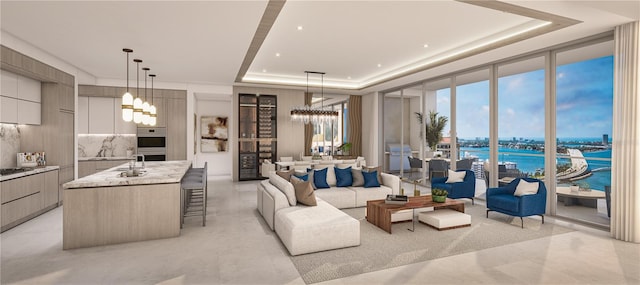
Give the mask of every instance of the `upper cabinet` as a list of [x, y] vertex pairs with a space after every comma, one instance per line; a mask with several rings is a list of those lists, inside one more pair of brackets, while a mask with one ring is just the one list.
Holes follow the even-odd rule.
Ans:
[[126, 122], [122, 120], [122, 112], [119, 98], [107, 97], [92, 97], [78, 96], [78, 134], [136, 134], [136, 124], [132, 122]]
[[41, 82], [26, 77], [2, 70], [1, 72], [2, 94], [0, 94], [0, 122], [5, 123], [39, 125], [41, 124]]

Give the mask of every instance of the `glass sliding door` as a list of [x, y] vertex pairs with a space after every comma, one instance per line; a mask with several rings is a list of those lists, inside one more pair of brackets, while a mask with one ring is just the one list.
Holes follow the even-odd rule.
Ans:
[[520, 177], [533, 177], [543, 180], [545, 175], [545, 123], [546, 119], [545, 106], [545, 56], [540, 56], [498, 66], [498, 179], [499, 185], [505, 185], [513, 179]]
[[[484, 189], [488, 184], [488, 178], [485, 178], [485, 162], [488, 163], [489, 155], [490, 123], [489, 69], [485, 68], [480, 70], [458, 75], [455, 79], [456, 85], [456, 116], [455, 120], [457, 137], [459, 146], [458, 151], [458, 164], [462, 167], [467, 167], [462, 160], [472, 160], [471, 168], [474, 172], [478, 183], [486, 185], [477, 189]], [[480, 198], [484, 198], [484, 192], [475, 194]]]
[[613, 41], [606, 41], [591, 45], [559, 52], [556, 56], [556, 131], [558, 148], [557, 205], [556, 215], [609, 227], [608, 200], [605, 191], [611, 184], [611, 145], [613, 102]]

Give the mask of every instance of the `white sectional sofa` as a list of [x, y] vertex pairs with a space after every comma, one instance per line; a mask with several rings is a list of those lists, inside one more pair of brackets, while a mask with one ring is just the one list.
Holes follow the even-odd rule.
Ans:
[[317, 206], [307, 206], [299, 204], [292, 205], [286, 194], [293, 186], [286, 180], [274, 174], [267, 180], [261, 181], [257, 187], [257, 198], [258, 210], [271, 229], [275, 231], [291, 255], [295, 255], [360, 245], [360, 222], [338, 209], [366, 206], [366, 200], [384, 199], [387, 194], [399, 194], [400, 182], [399, 177], [388, 174], [382, 173], [382, 183], [380, 187], [369, 188], [359, 187], [336, 187], [334, 182], [327, 177], [327, 181], [331, 187], [327, 189], [318, 189], [314, 192], [317, 202]]

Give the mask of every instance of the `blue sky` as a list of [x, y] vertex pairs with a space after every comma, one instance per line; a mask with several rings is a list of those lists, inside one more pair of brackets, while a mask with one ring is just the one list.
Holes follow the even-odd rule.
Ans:
[[[560, 66], [557, 69], [557, 134], [559, 138], [576, 137], [600, 137], [606, 133], [611, 137], [612, 123], [613, 89], [613, 56], [609, 56]], [[499, 107], [499, 138], [540, 138], [544, 137], [545, 119], [544, 96], [544, 71], [538, 70], [525, 73], [502, 77], [498, 81]], [[489, 81], [475, 83], [459, 86], [457, 91], [458, 137], [463, 138], [489, 137]], [[438, 90], [438, 113], [450, 117], [449, 104], [450, 89]], [[449, 126], [446, 127], [445, 134], [449, 132]]]

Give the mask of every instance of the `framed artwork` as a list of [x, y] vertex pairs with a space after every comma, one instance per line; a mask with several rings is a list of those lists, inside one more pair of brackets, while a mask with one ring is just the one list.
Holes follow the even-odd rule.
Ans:
[[200, 128], [201, 130], [201, 153], [218, 152], [228, 152], [228, 117], [216, 116], [202, 116]]

